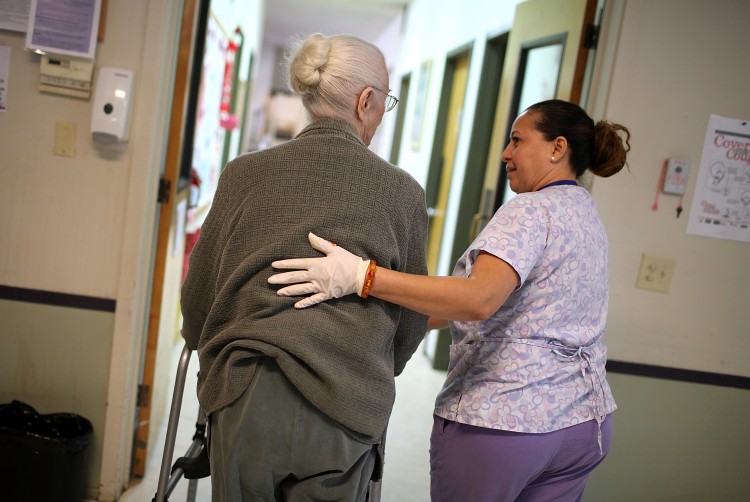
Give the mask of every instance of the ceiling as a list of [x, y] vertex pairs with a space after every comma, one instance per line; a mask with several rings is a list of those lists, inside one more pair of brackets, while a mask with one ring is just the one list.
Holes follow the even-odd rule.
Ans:
[[410, 0], [266, 0], [265, 40], [284, 43], [296, 35], [306, 35], [316, 32], [332, 35], [345, 33], [355, 35], [366, 40], [375, 40], [401, 13]]

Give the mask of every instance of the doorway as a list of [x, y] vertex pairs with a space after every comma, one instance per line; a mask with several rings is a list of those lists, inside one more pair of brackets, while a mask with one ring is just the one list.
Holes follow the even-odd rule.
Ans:
[[[187, 0], [184, 5], [167, 145], [167, 155], [161, 175], [158, 222], [152, 281], [151, 305], [143, 354], [131, 472], [133, 477], [143, 477], [149, 448], [153, 443], [170, 396], [171, 356], [175, 344], [180, 342], [180, 293], [186, 265], [185, 257], [195, 242], [203, 220], [209, 209], [221, 171], [229, 156], [236, 157], [244, 114], [238, 110], [238, 104], [245, 101], [248, 90], [239, 84], [244, 36], [239, 23], [228, 29], [212, 8], [216, 2], [209, 0]], [[251, 69], [252, 54], [251, 50], [247, 57]]]
[[402, 77], [399, 93], [401, 97], [399, 102], [400, 106], [398, 107], [389, 161], [393, 164], [397, 166], [400, 153], [404, 124], [408, 101], [407, 102], [411, 81], [411, 75], [410, 73]]
[[[594, 48], [591, 37], [595, 31], [594, 22], [597, 0], [573, 0], [564, 3], [553, 0], [528, 0], [518, 6], [511, 31], [488, 41], [482, 68], [482, 83], [478, 97], [470, 151], [452, 247], [451, 260], [454, 264], [504, 201], [514, 195], [507, 185], [506, 174], [501, 161], [501, 154], [507, 144], [507, 132], [518, 113], [527, 106], [543, 99], [557, 98], [579, 103], [589, 62], [589, 51]], [[451, 339], [449, 330], [437, 330], [433, 352], [433, 368], [447, 369]]]
[[[508, 37], [508, 32], [487, 41], [481, 72], [469, 149], [461, 192], [452, 246], [450, 263], [456, 263], [484, 225], [492, 215], [489, 207], [482, 207], [480, 211], [476, 212], [477, 201], [482, 199], [482, 188], [490, 144], [495, 111], [494, 105], [497, 101], [501, 75]], [[436, 334], [432, 359], [433, 369], [447, 369], [449, 357], [450, 333], [449, 329], [439, 329]]]
[[450, 263], [456, 263], [463, 253], [492, 215], [488, 206], [476, 212], [476, 202], [482, 198], [482, 186], [492, 138], [492, 127], [495, 117], [495, 106], [497, 102], [501, 77], [508, 38], [508, 32], [487, 41], [481, 72], [468, 156], [459, 205]]
[[152, 275], [150, 307], [147, 330], [143, 351], [141, 374], [138, 392], [131, 466], [131, 477], [144, 477], [149, 445], [159, 424], [153, 422], [152, 417], [158, 420], [167, 401], [168, 390], [157, 376], [157, 369], [169, 365], [161, 364], [165, 357], [163, 347], [170, 339], [161, 332], [175, 332], [179, 330], [177, 297], [181, 280], [184, 248], [184, 233], [181, 229], [185, 220], [189, 195], [189, 185], [181, 182], [180, 165], [183, 130], [190, 121], [185, 112], [185, 103], [189, 101], [188, 94], [191, 76], [191, 68], [197, 41], [202, 38], [195, 33], [200, 32], [201, 21], [208, 12], [209, 0], [186, 0], [184, 6], [179, 48], [176, 64], [172, 106], [169, 125], [167, 153], [160, 179], [158, 226]]
[[470, 49], [463, 49], [446, 60], [443, 83], [429, 171], [426, 184], [426, 196], [429, 220], [429, 229], [427, 251], [427, 265], [429, 274], [434, 276], [437, 272], [443, 237], [449, 195], [454, 168], [458, 138], [462, 123], [467, 82], [469, 73]]
[[501, 155], [508, 142], [508, 132], [516, 116], [527, 106], [543, 99], [557, 98], [580, 104], [587, 68], [593, 60], [588, 54], [595, 48], [595, 36], [598, 28], [593, 24], [598, 0], [572, 0], [563, 3], [552, 0], [529, 0], [517, 6], [514, 22], [509, 36], [497, 101], [491, 142], [486, 169], [482, 198], [476, 212], [482, 218], [482, 208], [492, 207], [492, 214], [509, 198], [514, 195], [507, 186]]

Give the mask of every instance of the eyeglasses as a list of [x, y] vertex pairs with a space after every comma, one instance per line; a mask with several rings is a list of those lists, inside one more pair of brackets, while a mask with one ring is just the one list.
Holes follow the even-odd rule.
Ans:
[[369, 86], [372, 88], [382, 93], [386, 96], [385, 103], [385, 111], [387, 112], [392, 110], [399, 102], [398, 98], [374, 86]]

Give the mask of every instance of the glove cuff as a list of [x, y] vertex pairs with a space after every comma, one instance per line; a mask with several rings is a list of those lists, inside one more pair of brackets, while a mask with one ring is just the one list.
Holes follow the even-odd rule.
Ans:
[[368, 295], [371, 284], [371, 280], [367, 282], [368, 274], [372, 263], [374, 269], [375, 260], [369, 260], [369, 261], [360, 259], [357, 267], [356, 278], [356, 288], [355, 292], [361, 297], [365, 299]]

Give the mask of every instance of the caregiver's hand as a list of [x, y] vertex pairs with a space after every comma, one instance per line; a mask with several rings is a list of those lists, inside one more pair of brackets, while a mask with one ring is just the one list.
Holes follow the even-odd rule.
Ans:
[[272, 262], [272, 266], [277, 269], [285, 269], [294, 271], [275, 274], [268, 278], [268, 282], [272, 284], [291, 284], [277, 291], [279, 296], [297, 296], [307, 294], [312, 295], [294, 304], [296, 308], [306, 308], [332, 298], [337, 298], [355, 293], [361, 294], [370, 262], [360, 258], [342, 248], [309, 232], [308, 238], [313, 248], [326, 254], [326, 257], [289, 259]]

